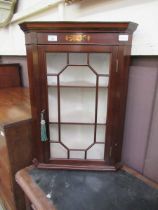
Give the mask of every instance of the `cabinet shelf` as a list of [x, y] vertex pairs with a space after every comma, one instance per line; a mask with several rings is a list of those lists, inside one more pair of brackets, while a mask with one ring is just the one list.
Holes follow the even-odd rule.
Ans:
[[[83, 112], [83, 110], [81, 111], [75, 110], [72, 112], [71, 113], [68, 109], [67, 111], [67, 113], [65, 109], [61, 112], [61, 115], [60, 122], [67, 122], [64, 124], [68, 123], [73, 124], [73, 123], [82, 124], [94, 124], [95, 120], [95, 114], [94, 116], [93, 112], [89, 112], [87, 111]], [[107, 113], [105, 112], [100, 112], [100, 110], [99, 110], [97, 118], [97, 122], [98, 122], [97, 124], [105, 125], [106, 123], [107, 115], [106, 117]], [[50, 112], [49, 115], [50, 122], [58, 122], [58, 115], [55, 115], [57, 116], [51, 114]]]
[[[60, 122], [60, 123], [56, 121], [52, 122], [52, 121], [48, 123], [50, 124], [61, 124], [66, 125], [64, 124], [75, 125], [95, 125], [95, 123], [85, 122]], [[96, 125], [102, 125], [106, 126], [106, 123], [96, 123]]]
[[[59, 141], [61, 142], [55, 140], [51, 140], [50, 138], [49, 142], [53, 144], [53, 143], [60, 144], [62, 142], [63, 144], [63, 140]], [[72, 151], [86, 151], [88, 149], [67, 149], [71, 152]], [[97, 144], [105, 144], [105, 142], [96, 141]]]
[[[59, 87], [62, 88], [96, 88], [96, 86], [86, 86], [72, 85], [60, 85]], [[54, 87], [56, 88], [59, 86], [55, 85], [48, 85], [48, 87]], [[98, 86], [98, 88], [107, 88], [110, 86]]]
[[[58, 75], [57, 73], [48, 73], [46, 74], [47, 76], [57, 77]], [[97, 74], [99, 77], [109, 77], [109, 74]], [[78, 66], [78, 65], [71, 65], [71, 66]], [[83, 66], [87, 66], [87, 65], [83, 65]], [[79, 66], [80, 66], [80, 65]]]
[[[76, 82], [60, 82], [60, 83], [59, 87], [64, 88], [96, 88], [96, 84], [95, 84], [91, 82], [85, 82], [80, 81]], [[98, 88], [108, 88], [108, 81], [106, 81], [106, 84], [102, 84], [98, 85]], [[55, 83], [49, 84], [48, 82], [48, 87], [57, 87], [59, 86]]]

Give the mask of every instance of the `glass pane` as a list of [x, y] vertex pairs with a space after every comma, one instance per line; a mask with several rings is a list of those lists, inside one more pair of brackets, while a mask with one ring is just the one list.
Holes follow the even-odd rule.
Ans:
[[55, 88], [49, 87], [48, 90], [48, 100], [49, 116], [49, 121], [52, 122], [57, 122], [58, 120], [58, 109], [57, 94], [57, 88]]
[[67, 54], [65, 53], [47, 53], [46, 56], [47, 69], [47, 73], [58, 74], [67, 64]]
[[101, 88], [99, 89], [98, 98], [98, 121], [96, 122], [101, 123], [106, 123], [107, 113], [107, 105], [108, 93], [108, 89], [106, 88]]
[[102, 125], [97, 125], [96, 141], [99, 142], [105, 142], [105, 138], [106, 126]]
[[55, 85], [56, 87], [57, 83], [57, 76], [47, 76], [47, 84], [50, 85]]
[[89, 60], [90, 66], [92, 66], [92, 69], [93, 67], [95, 71], [99, 74], [109, 74], [110, 60], [110, 54], [108, 53], [90, 53], [89, 56]]
[[59, 143], [51, 143], [50, 146], [50, 152], [51, 158], [67, 158], [67, 150]]
[[61, 139], [62, 143], [68, 147], [70, 149], [85, 149], [87, 148], [93, 143], [94, 139], [94, 126], [90, 125], [61, 125]]
[[87, 152], [87, 159], [94, 159], [103, 160], [104, 158], [104, 148], [105, 148], [104, 144], [96, 144], [92, 146]]
[[61, 122], [87, 122], [94, 123], [95, 119], [95, 89], [91, 88], [90, 89], [86, 88], [60, 88], [61, 99], [60, 104], [61, 102]]
[[[55, 74], [52, 76], [47, 76], [48, 86], [51, 85], [57, 86], [57, 74], [59, 75], [60, 85], [68, 87], [60, 87], [60, 99], [58, 99], [58, 91], [56, 87], [48, 87], [48, 97], [49, 119], [50, 122], [58, 122], [58, 111], [60, 111], [60, 121], [66, 123], [76, 123], [74, 124], [61, 124], [61, 139], [62, 143], [51, 143], [50, 152], [51, 150], [51, 158], [68, 158], [68, 147], [70, 150], [70, 159], [85, 159], [85, 152], [79, 150], [85, 150], [94, 143], [94, 125], [82, 125], [78, 123], [95, 123], [96, 90], [96, 73], [99, 74], [99, 86], [104, 88], [98, 88], [98, 98], [97, 123], [106, 123], [107, 113], [107, 106], [108, 92], [109, 78], [103, 75], [109, 74], [110, 62], [110, 53], [89, 53], [89, 63], [90, 67], [81, 65], [88, 65], [88, 53], [47, 53], [46, 57], [47, 67], [47, 73]], [[96, 136], [96, 143], [87, 152], [87, 159], [94, 159], [103, 160], [104, 158], [105, 139], [106, 127], [105, 125], [97, 125]], [[50, 124], [49, 128], [50, 134], [50, 140], [55, 141], [59, 141], [58, 124]], [[60, 100], [60, 106], [59, 108], [58, 100]], [[71, 86], [77, 86], [72, 88]]]
[[72, 65], [86, 65], [87, 63], [87, 53], [69, 53], [69, 64]]
[[60, 81], [61, 85], [65, 85], [80, 86], [84, 85], [82, 86], [96, 85], [96, 76], [91, 70], [89, 67], [81, 66], [69, 66], [61, 73], [60, 77]]
[[99, 80], [99, 86], [102, 87], [108, 87], [109, 83], [109, 77], [101, 77], [100, 75]]
[[85, 157], [85, 152], [83, 151], [70, 151], [70, 159], [84, 159]]
[[58, 130], [58, 125], [56, 124], [50, 124], [49, 126], [50, 140], [55, 141], [59, 141]]

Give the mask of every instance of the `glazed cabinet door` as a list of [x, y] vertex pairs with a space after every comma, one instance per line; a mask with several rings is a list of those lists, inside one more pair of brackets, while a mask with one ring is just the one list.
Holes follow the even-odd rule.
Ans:
[[52, 46], [43, 46], [37, 50], [39, 50], [39, 63], [41, 73], [42, 83], [41, 95], [42, 99], [40, 106], [40, 111], [45, 110], [45, 117], [47, 128], [47, 133], [49, 140], [46, 142], [42, 142], [45, 152], [45, 161], [55, 164], [78, 164], [83, 165], [87, 164], [98, 165], [103, 168], [106, 163], [110, 165], [111, 157], [111, 146], [112, 142], [111, 135], [113, 123], [113, 116], [117, 114], [114, 110], [113, 105], [115, 102], [115, 89], [116, 84], [115, 79], [117, 71], [117, 47], [97, 46]]

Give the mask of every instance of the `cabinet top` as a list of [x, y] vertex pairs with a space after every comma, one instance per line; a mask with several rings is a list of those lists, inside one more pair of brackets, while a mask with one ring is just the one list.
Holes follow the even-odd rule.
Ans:
[[63, 21], [60, 21], [56, 22], [25, 22], [20, 24], [20, 28], [25, 32], [29, 32], [33, 31], [38, 32], [44, 32], [59, 31], [63, 32], [67, 31], [71, 31], [86, 32], [86, 31], [91, 32], [117, 32], [115, 33], [120, 32], [133, 33], [136, 29], [138, 25], [137, 23], [131, 22], [71, 22], [67, 21], [61, 22]]

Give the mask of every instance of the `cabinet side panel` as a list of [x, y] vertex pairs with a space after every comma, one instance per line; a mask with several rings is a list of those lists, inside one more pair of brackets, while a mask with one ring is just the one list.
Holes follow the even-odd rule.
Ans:
[[34, 144], [34, 149], [33, 153], [37, 156], [34, 157], [36, 158], [41, 162], [45, 161], [44, 160], [44, 156], [43, 152], [42, 143], [40, 140], [40, 119], [41, 101], [41, 81], [39, 64], [38, 57], [38, 50], [37, 46], [28, 46], [27, 44], [27, 57], [29, 78], [30, 92], [31, 111], [32, 113], [32, 128], [33, 126], [32, 133], [33, 137], [35, 145]]
[[24, 209], [25, 204], [24, 197], [23, 193], [15, 181], [15, 173], [19, 170], [31, 164], [33, 156], [32, 147], [33, 149], [32, 142], [32, 127], [31, 120], [26, 120], [28, 121], [21, 122], [7, 127], [6, 130], [6, 137], [7, 141], [10, 164], [11, 170], [10, 170], [12, 182], [13, 189], [16, 206], [18, 210]]
[[117, 122], [117, 127], [116, 131], [117, 135], [116, 139], [113, 139], [113, 146], [114, 158], [116, 163], [121, 161], [121, 156], [123, 139], [124, 125], [125, 113], [126, 107], [126, 103], [128, 84], [128, 76], [130, 60], [130, 56], [131, 46], [120, 46], [118, 50], [118, 62], [119, 60], [118, 67], [118, 88], [116, 91], [116, 96], [118, 100], [119, 109], [118, 110], [119, 112]]

